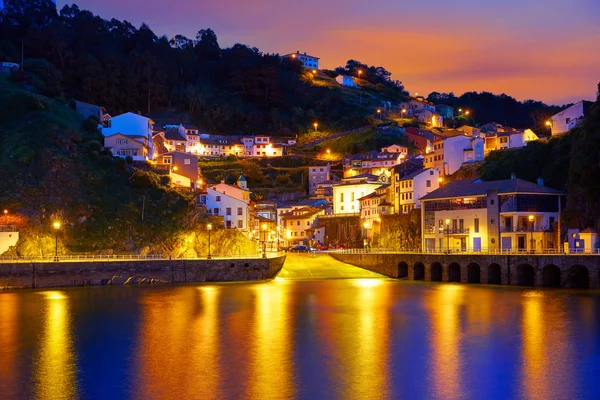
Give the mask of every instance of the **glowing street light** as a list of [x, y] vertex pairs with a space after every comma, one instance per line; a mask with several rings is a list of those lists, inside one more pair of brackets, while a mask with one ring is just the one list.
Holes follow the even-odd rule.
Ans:
[[211, 238], [212, 224], [210, 223], [208, 223], [206, 227], [208, 232], [208, 250], [207, 259], [211, 259], [212, 258], [211, 253]]
[[261, 233], [260, 231], [261, 236], [260, 238], [262, 242], [262, 258], [266, 258], [266, 251], [267, 231], [267, 224], [262, 224], [261, 227]]
[[328, 148], [326, 151], [327, 154], [331, 154], [331, 150]]
[[446, 219], [445, 221], [446, 225], [446, 229], [447, 243], [447, 252], [449, 255], [450, 249], [449, 244], [450, 226], [450, 219]]
[[53, 227], [55, 231], [55, 253], [54, 262], [58, 262], [59, 261], [58, 254], [58, 233], [61, 227], [61, 223], [57, 221], [53, 223]]
[[466, 114], [468, 116], [470, 113], [469, 109], [468, 111], [467, 109], [465, 112], [465, 116]]
[[529, 215], [528, 218], [529, 221], [531, 226], [530, 231], [530, 252], [534, 252], [533, 247], [534, 241], [533, 237], [534, 223], [534, 219], [535, 219], [534, 215]]
[[6, 225], [8, 222], [8, 210], [6, 209], [4, 209], [3, 212], [5, 223]]
[[377, 113], [379, 116], [381, 122], [382, 114], [381, 109], [377, 109]]
[[312, 72], [315, 76], [317, 74], [317, 70], [315, 69], [313, 69]]
[[319, 123], [315, 122], [314, 121], [313, 125], [316, 133], [318, 130], [318, 124]]

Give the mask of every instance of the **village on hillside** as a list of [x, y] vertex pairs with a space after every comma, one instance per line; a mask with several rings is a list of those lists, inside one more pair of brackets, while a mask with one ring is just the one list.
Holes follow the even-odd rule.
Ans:
[[[397, 143], [373, 151], [342, 154], [328, 157], [330, 150], [315, 155], [303, 174], [306, 179], [304, 197], [279, 196], [275, 187], [268, 199], [254, 195], [243, 172], [237, 178], [237, 182], [213, 181], [204, 176], [199, 164], [202, 160], [294, 158], [301, 153], [298, 138], [250, 134], [237, 136], [206, 133], [187, 121], [172, 120], [159, 124], [149, 117], [133, 112], [112, 116], [102, 107], [81, 102], [76, 102], [76, 111], [85, 117], [97, 119], [104, 138], [104, 145], [116, 157], [126, 158], [131, 165], [171, 177], [172, 184], [196, 194], [197, 205], [207, 215], [221, 220], [223, 228], [239, 230], [252, 239], [267, 243], [270, 250], [289, 249], [300, 251], [352, 247], [393, 247], [407, 250], [421, 248], [425, 251], [480, 251], [494, 249], [513, 251], [560, 248], [558, 235], [562, 192], [546, 187], [541, 179], [536, 183], [526, 182], [514, 176], [508, 181], [483, 182], [470, 178], [460, 180], [460, 170], [483, 161], [493, 151], [511, 151], [568, 131], [579, 123], [588, 111], [590, 102], [581, 101], [561, 111], [546, 122], [547, 131], [537, 133], [530, 129], [516, 129], [491, 121], [479, 126], [448, 126], [447, 121], [456, 121], [456, 116], [469, 116], [472, 110], [431, 103], [419, 95], [399, 103], [383, 102], [374, 112], [381, 122], [394, 118], [411, 123], [393, 127], [391, 135]], [[586, 251], [594, 251], [595, 233], [583, 231], [569, 235], [570, 247], [584, 246]], [[298, 59], [314, 77], [319, 73], [319, 58], [297, 52], [282, 56]], [[357, 77], [338, 75], [335, 79], [338, 85], [361, 89], [360, 70]], [[338, 138], [346, 133], [330, 134]]]

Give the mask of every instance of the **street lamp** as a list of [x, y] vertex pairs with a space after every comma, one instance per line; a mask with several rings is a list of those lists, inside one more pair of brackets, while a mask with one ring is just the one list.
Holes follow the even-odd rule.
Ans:
[[208, 250], [207, 259], [211, 259], [212, 258], [211, 253], [211, 238], [212, 224], [210, 223], [208, 223], [206, 227], [208, 232]]
[[318, 126], [318, 123], [316, 122], [313, 123], [313, 125], [316, 133], [318, 130], [317, 131]]
[[58, 262], [59, 261], [58, 254], [58, 231], [60, 230], [61, 226], [60, 222], [57, 221], [53, 223], [53, 227], [55, 230], [55, 253], [54, 262]]
[[266, 242], [267, 228], [267, 224], [262, 224], [261, 229], [261, 233], [262, 245], [263, 255], [262, 253], [262, 258], [266, 258]]
[[530, 252], [533, 252], [533, 243], [534, 245], [533, 239], [534, 221], [534, 216], [529, 214], [528, 219], [531, 225], [530, 232]]
[[468, 111], [467, 109], [465, 112], [465, 116], [466, 114], [468, 116], [470, 113], [469, 109]]
[[280, 250], [280, 239], [281, 229], [279, 225], [277, 227], [277, 251], [279, 254]]
[[382, 115], [381, 112], [381, 109], [377, 109], [377, 113], [379, 116], [381, 122]]
[[330, 148], [329, 150], [328, 148], [326, 151], [327, 154], [330, 154], [331, 152]]
[[445, 221], [446, 223], [446, 227], [447, 245], [447, 252], [449, 255], [450, 251], [449, 241], [450, 231], [450, 219], [446, 219]]
[[8, 210], [6, 209], [4, 209], [3, 212], [5, 223], [6, 224], [8, 224]]
[[551, 132], [552, 128], [552, 122], [551, 120], [547, 120], [545, 123], [545, 124]]

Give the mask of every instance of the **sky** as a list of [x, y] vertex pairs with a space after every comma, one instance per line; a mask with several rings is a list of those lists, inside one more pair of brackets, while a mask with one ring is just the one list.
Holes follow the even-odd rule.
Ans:
[[[392, 73], [392, 78], [402, 81], [411, 94], [427, 95], [431, 92], [454, 92], [457, 96], [467, 91], [486, 91], [509, 94], [519, 100], [534, 99], [559, 105], [584, 99], [594, 100], [600, 75], [600, 0], [376, 0], [360, 1], [350, 0], [75, 0], [77, 5], [103, 17], [127, 20], [137, 26], [144, 22], [159, 36], [181, 34], [193, 39], [199, 29], [210, 28], [214, 30], [222, 48], [240, 43], [259, 48], [262, 52], [286, 54], [298, 50], [321, 58], [319, 67], [332, 69], [353, 58], [369, 65], [382, 66]], [[70, 3], [58, 0], [58, 8]]]

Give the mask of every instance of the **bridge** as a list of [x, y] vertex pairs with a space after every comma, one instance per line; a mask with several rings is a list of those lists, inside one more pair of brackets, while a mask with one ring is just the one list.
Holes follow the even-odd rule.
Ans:
[[329, 252], [335, 260], [363, 268], [389, 277], [401, 279], [449, 282], [547, 287], [584, 288], [600, 289], [600, 255], [594, 254], [498, 254], [458, 253], [454, 254], [436, 253], [368, 251], [354, 251]]

